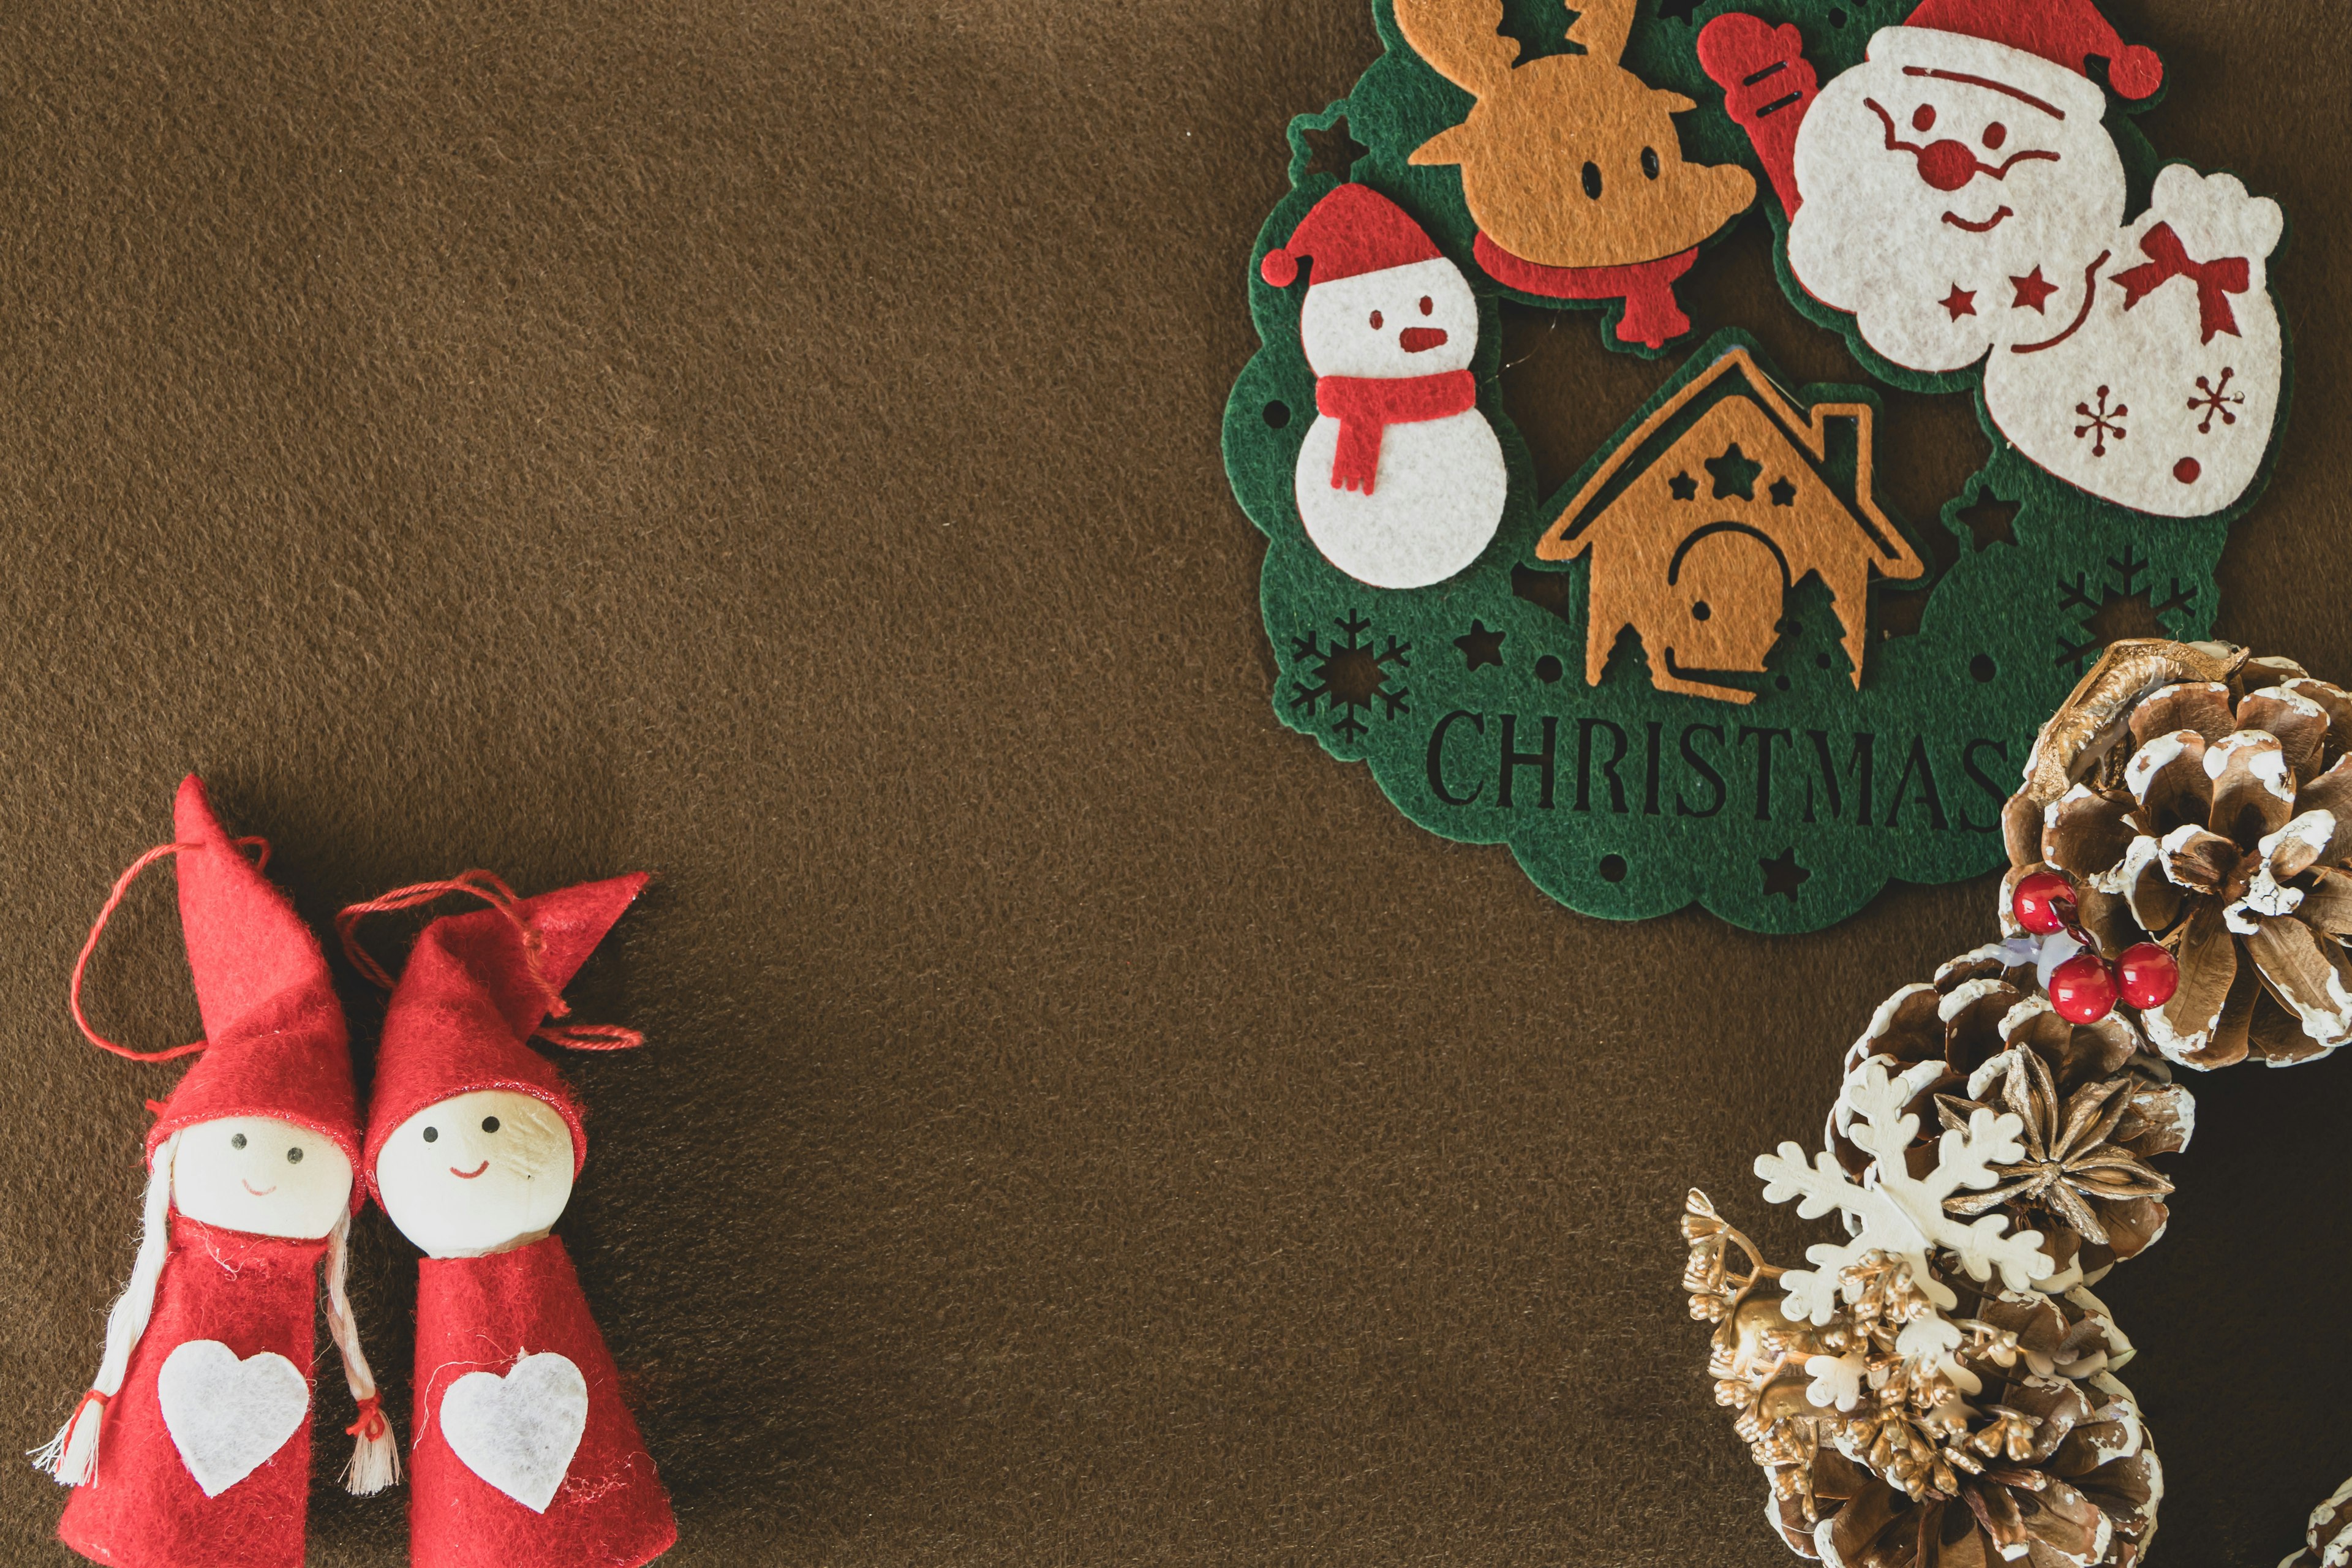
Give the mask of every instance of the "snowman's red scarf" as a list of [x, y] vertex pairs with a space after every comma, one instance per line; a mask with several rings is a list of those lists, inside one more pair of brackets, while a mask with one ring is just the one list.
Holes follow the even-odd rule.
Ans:
[[1475, 376], [1467, 369], [1405, 378], [1321, 377], [1316, 384], [1318, 412], [1340, 422], [1330, 479], [1331, 488], [1373, 492], [1383, 431], [1388, 425], [1429, 421], [1465, 413], [1475, 405]]

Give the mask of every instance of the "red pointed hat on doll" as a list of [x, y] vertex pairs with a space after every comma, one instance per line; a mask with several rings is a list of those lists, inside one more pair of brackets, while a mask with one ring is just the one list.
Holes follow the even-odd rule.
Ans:
[[[133, 1059], [159, 1060], [201, 1052], [162, 1107], [145, 1142], [149, 1157], [170, 1135], [195, 1124], [226, 1117], [272, 1117], [332, 1140], [357, 1166], [361, 1144], [346, 1024], [320, 948], [287, 898], [263, 873], [268, 849], [260, 839], [232, 840], [214, 813], [199, 779], [191, 773], [179, 787], [175, 804], [175, 841], [143, 855], [119, 881], [75, 967], [71, 994], [73, 1016], [94, 1044]], [[131, 1051], [98, 1036], [81, 1011], [79, 994], [84, 970], [107, 920], [139, 871], [164, 856], [174, 856], [184, 944], [204, 1026], [205, 1040], [160, 1053]]]
[[2090, 0], [1923, 0], [1902, 25], [1982, 38], [2039, 57], [2076, 74], [2086, 74], [2086, 59], [2092, 56], [2107, 59], [2109, 84], [2119, 96], [2137, 101], [2152, 96], [2163, 83], [2163, 67], [2156, 52], [2143, 46], [2128, 46]]
[[528, 1043], [534, 1036], [571, 1048], [611, 1049], [642, 1043], [635, 1032], [610, 1027], [543, 1028], [546, 1019], [568, 1013], [560, 994], [644, 887], [648, 878], [640, 872], [518, 900], [488, 873], [470, 872], [451, 882], [419, 885], [345, 910], [339, 922], [355, 963], [382, 981], [385, 978], [354, 942], [355, 921], [368, 912], [408, 907], [447, 892], [464, 891], [489, 900], [493, 907], [436, 919], [420, 935], [389, 999], [378, 1056], [363, 1160], [368, 1190], [375, 1189], [376, 1160], [387, 1138], [414, 1114], [457, 1095], [492, 1089], [521, 1093], [543, 1100], [565, 1121], [572, 1133], [575, 1176], [584, 1158], [585, 1136], [580, 1104], [550, 1061]]

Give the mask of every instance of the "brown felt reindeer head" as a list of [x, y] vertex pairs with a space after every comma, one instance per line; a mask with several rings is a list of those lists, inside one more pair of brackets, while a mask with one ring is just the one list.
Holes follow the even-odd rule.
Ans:
[[1430, 66], [1478, 100], [1464, 121], [1424, 142], [1408, 160], [1414, 165], [1460, 164], [1465, 203], [1486, 237], [1518, 258], [1551, 268], [1603, 268], [1650, 261], [1687, 250], [1723, 226], [1753, 200], [1753, 175], [1738, 165], [1696, 165], [1684, 162], [1671, 115], [1695, 108], [1693, 100], [1648, 86], [1619, 64], [1638, 0], [1581, 0], [1568, 37], [1586, 52], [1549, 56], [1517, 66], [1518, 44], [1500, 35], [1501, 0], [1394, 0], [1395, 17], [1407, 41]]

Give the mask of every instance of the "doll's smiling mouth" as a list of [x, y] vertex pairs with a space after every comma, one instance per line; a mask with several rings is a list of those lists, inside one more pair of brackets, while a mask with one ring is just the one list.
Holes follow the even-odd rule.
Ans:
[[276, 1190], [275, 1186], [264, 1189], [254, 1188], [249, 1183], [241, 1179], [240, 1184], [249, 1194], [258, 1197], [265, 1197], [273, 1194]]
[[449, 1167], [450, 1173], [461, 1179], [470, 1180], [478, 1177], [487, 1171], [489, 1162], [486, 1157], [472, 1172], [461, 1171], [455, 1167]]

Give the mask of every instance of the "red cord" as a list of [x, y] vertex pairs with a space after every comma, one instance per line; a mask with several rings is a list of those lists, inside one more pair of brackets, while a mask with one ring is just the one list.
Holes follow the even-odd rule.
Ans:
[[[197, 844], [170, 843], [152, 847], [133, 862], [118, 879], [98, 915], [75, 963], [69, 984], [69, 1011], [84, 1036], [98, 1047], [131, 1060], [159, 1062], [202, 1051], [208, 1042], [201, 1039], [178, 1047], [154, 1052], [138, 1052], [108, 1040], [96, 1032], [82, 1011], [80, 994], [87, 966], [106, 925], [137, 877], [152, 863], [183, 851], [203, 847]], [[257, 869], [266, 868], [270, 851], [267, 839], [254, 836], [232, 840], [239, 850], [258, 846]]]
[[[572, 1010], [557, 987], [547, 984], [542, 969], [543, 938], [520, 911], [521, 900], [499, 876], [486, 869], [473, 868], [450, 879], [412, 884], [343, 908], [336, 917], [336, 928], [345, 952], [356, 969], [382, 989], [392, 990], [394, 979], [360, 944], [356, 928], [368, 914], [411, 910], [453, 893], [477, 898], [503, 913], [516, 927], [522, 945], [528, 974], [544, 996], [547, 1016], [565, 1019]], [[538, 1029], [533, 1036], [566, 1049], [615, 1051], [643, 1045], [642, 1033], [614, 1025], [583, 1025]]]
[[380, 1409], [381, 1394], [372, 1394], [358, 1402], [358, 1418], [345, 1429], [345, 1434], [369, 1441], [383, 1436], [389, 1426]]

